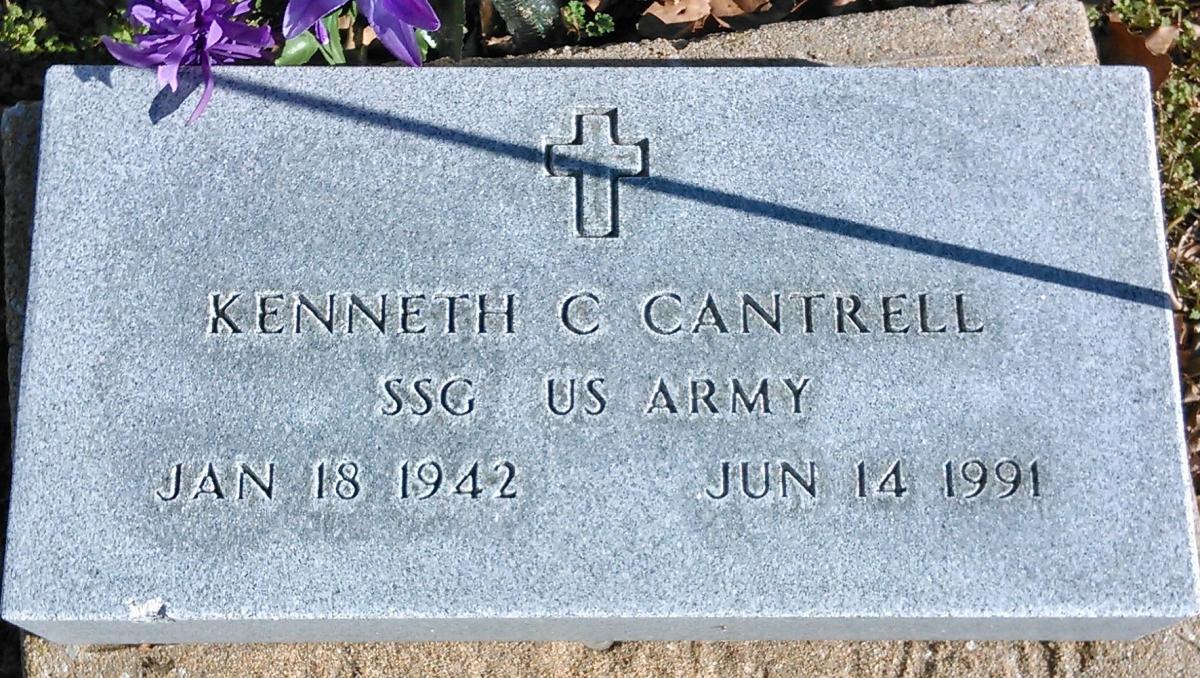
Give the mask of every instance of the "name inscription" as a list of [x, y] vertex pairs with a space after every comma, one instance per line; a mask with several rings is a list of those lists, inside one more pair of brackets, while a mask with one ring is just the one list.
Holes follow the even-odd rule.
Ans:
[[[617, 314], [626, 314], [621, 324], [669, 342], [714, 335], [781, 337], [882, 335], [937, 337], [983, 335], [990, 327], [968, 292], [924, 290], [880, 294], [779, 290], [735, 293], [653, 290], [632, 298], [611, 298], [597, 290], [566, 290], [554, 304], [554, 324], [564, 337], [602, 338]], [[483, 340], [519, 335], [535, 324], [524, 322], [524, 314], [546, 305], [528, 304], [517, 291], [448, 291], [359, 293], [256, 290], [212, 292], [206, 296], [205, 335], [225, 340], [291, 335], [349, 337], [364, 335], [420, 338], [469, 334]], [[518, 500], [525, 471], [506, 459], [474, 459], [463, 463], [427, 458], [401, 461], [387, 469], [362, 459], [315, 460], [307, 468], [286, 471], [276, 462], [181, 461], [172, 466], [152, 492], [155, 499], [168, 505], [199, 501], [274, 501], [288, 488], [318, 502], [352, 502], [380, 491], [397, 501], [421, 501], [439, 498]], [[714, 470], [705, 478], [696, 478], [695, 496], [713, 502], [775, 498], [813, 500], [838, 488], [857, 499], [903, 499], [916, 487], [939, 485], [938, 495], [951, 501], [1042, 497], [1039, 461], [1002, 458], [947, 460], [940, 476], [915, 478], [911, 459], [859, 460], [840, 469], [826, 468], [812, 460], [733, 460], [714, 457]], [[644, 373], [641, 397], [617, 403], [612, 379], [602, 374], [573, 375], [549, 374], [540, 377], [541, 409], [550, 418], [596, 418], [622, 408], [643, 417], [689, 419], [697, 417], [805, 417], [812, 409], [808, 400], [820, 394], [817, 375], [748, 369], [746, 376]], [[406, 375], [383, 374], [372, 387], [370, 411], [384, 418], [403, 418], [414, 423], [472, 419], [488, 409], [487, 386], [479, 375], [446, 374]], [[277, 484], [277, 475], [298, 471], [306, 478]]]
[[[965, 291], [915, 291], [873, 295], [826, 292], [777, 291], [723, 295], [707, 291], [687, 293], [672, 290], [648, 292], [632, 302], [609, 298], [595, 290], [566, 291], [557, 303], [556, 324], [566, 336], [585, 337], [603, 332], [608, 313], [630, 313], [643, 333], [667, 339], [709, 335], [752, 335], [781, 336], [886, 334], [936, 336], [983, 334], [986, 326]], [[522, 333], [521, 311], [525, 306], [518, 292], [320, 293], [261, 291], [210, 292], [207, 299], [206, 333], [214, 338], [241, 339], [249, 336], [318, 335], [349, 337], [354, 335], [415, 336], [468, 334], [484, 338]], [[802, 415], [814, 376], [786, 373], [767, 378], [729, 377], [682, 377], [650, 374], [643, 399], [631, 405], [647, 416], [696, 415]], [[406, 416], [414, 420], [471, 417], [485, 407], [478, 375], [388, 375], [378, 378], [375, 411], [384, 417]], [[551, 416], [602, 416], [613, 406], [606, 375], [545, 375], [544, 408]]]
[[[984, 323], [974, 314], [965, 292], [909, 292], [879, 295], [867, 295], [821, 292], [775, 291], [765, 294], [744, 293], [727, 298], [708, 292], [686, 295], [677, 291], [652, 292], [635, 305], [642, 329], [659, 337], [713, 334], [868, 334], [874, 332], [890, 334], [976, 334], [984, 331]], [[215, 292], [208, 295], [208, 335], [367, 334], [392, 335], [457, 334], [518, 334], [521, 301], [517, 292], [455, 293], [379, 293], [374, 295], [330, 292], [317, 294], [254, 291], [250, 292]], [[591, 335], [601, 330], [606, 302], [596, 291], [569, 292], [559, 304], [559, 320], [563, 330], [576, 335]]]

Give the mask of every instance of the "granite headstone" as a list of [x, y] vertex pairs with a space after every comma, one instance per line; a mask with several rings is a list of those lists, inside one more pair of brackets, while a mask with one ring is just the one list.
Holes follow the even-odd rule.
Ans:
[[219, 71], [217, 97], [196, 125], [183, 124], [199, 92], [160, 93], [153, 74], [127, 68], [54, 68], [47, 79], [2, 615], [54, 641], [163, 642], [392, 639], [1120, 638], [1137, 636], [1198, 612], [1194, 506], [1185, 460], [1148, 85], [1139, 69], [872, 70], [779, 68], [241, 69]]

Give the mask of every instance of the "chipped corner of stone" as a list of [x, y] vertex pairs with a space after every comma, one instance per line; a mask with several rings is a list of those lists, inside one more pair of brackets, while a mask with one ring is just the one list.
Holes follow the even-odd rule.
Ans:
[[129, 621], [144, 623], [153, 622], [174, 621], [168, 611], [168, 604], [158, 597], [139, 601], [134, 598], [125, 599], [124, 603]]

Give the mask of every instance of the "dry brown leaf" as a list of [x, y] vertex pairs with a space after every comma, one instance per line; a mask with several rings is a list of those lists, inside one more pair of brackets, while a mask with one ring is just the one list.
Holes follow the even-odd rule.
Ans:
[[1200, 373], [1200, 357], [1193, 351], [1186, 351], [1186, 355], [1181, 356], [1182, 360], [1181, 364], [1182, 370], [1185, 374], [1194, 375]]
[[756, 13], [766, 8], [771, 4], [770, 0], [710, 0], [711, 9], [713, 16], [719, 17], [726, 16], [736, 16]]
[[655, 2], [648, 6], [637, 24], [638, 32], [648, 37], [678, 38], [687, 36], [702, 30], [712, 11], [709, 0], [665, 0]]
[[718, 28], [739, 30], [758, 26], [773, 21], [778, 21], [804, 2], [804, 0], [656, 0], [646, 8], [637, 24], [638, 32], [646, 37], [683, 38], [709, 29]]
[[826, 10], [830, 16], [838, 16], [855, 12], [863, 11], [866, 7], [867, 3], [863, 0], [828, 0]]
[[[1098, 45], [1103, 63], [1142, 66], [1149, 70], [1152, 89], [1157, 89], [1169, 76], [1172, 66], [1171, 58], [1164, 53], [1157, 53], [1148, 46], [1148, 36], [1134, 33], [1114, 15], [1108, 15], [1107, 20], [1107, 29]], [[1170, 43], [1166, 39], [1168, 33], [1165, 32], [1155, 37], [1156, 48], [1166, 42], [1168, 47]], [[1151, 35], [1161, 30], [1157, 28]]]
[[770, 7], [770, 0], [709, 0], [711, 8], [711, 13], [716, 22], [724, 28], [737, 28], [746, 27], [747, 22], [752, 25], [756, 22], [749, 16]]
[[711, 15], [711, 6], [709, 0], [667, 0], [663, 2], [653, 2], [645, 11], [645, 15], [652, 16], [669, 25], [678, 24], [690, 24], [702, 21]]
[[1159, 55], [1166, 55], [1169, 51], [1174, 42], [1180, 34], [1180, 28], [1173, 26], [1161, 26], [1146, 34], [1144, 39], [1147, 48], [1153, 53]]

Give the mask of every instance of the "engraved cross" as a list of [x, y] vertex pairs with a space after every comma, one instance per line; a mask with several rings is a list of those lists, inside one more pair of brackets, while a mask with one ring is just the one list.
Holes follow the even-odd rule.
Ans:
[[590, 238], [616, 238], [619, 230], [618, 209], [618, 179], [624, 177], [648, 177], [648, 140], [644, 139], [632, 144], [620, 144], [617, 135], [617, 109], [576, 111], [574, 118], [574, 138], [568, 141], [554, 142], [547, 141], [544, 146], [546, 171], [552, 176], [559, 177], [569, 176], [574, 178], [575, 223], [578, 236]]

